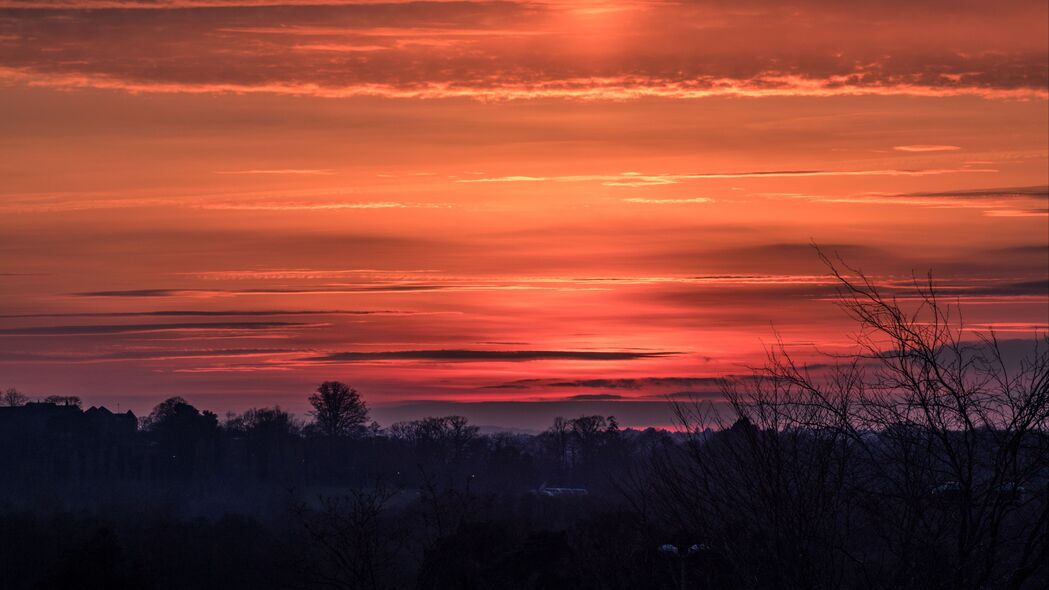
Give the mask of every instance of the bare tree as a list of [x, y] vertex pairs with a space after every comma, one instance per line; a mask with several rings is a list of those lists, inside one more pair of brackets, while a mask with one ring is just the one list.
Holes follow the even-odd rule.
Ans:
[[317, 430], [324, 436], [332, 437], [347, 436], [361, 431], [368, 418], [368, 409], [359, 392], [343, 383], [335, 381], [328, 381], [320, 384], [315, 393], [309, 396], [308, 400], [313, 408], [311, 414], [314, 418]]
[[1049, 340], [1038, 337], [1028, 358], [1013, 363], [993, 332], [972, 337], [961, 320], [959, 306], [942, 301], [930, 276], [913, 282], [905, 291], [890, 288], [820, 253], [838, 284], [840, 306], [858, 322], [857, 351], [814, 368], [797, 364], [782, 343], [771, 350], [766, 364], [747, 377], [723, 383], [727, 408], [698, 402], [677, 405], [678, 417], [690, 440], [682, 452], [666, 453], [655, 462], [652, 497], [666, 519], [717, 541], [720, 554], [733, 566], [742, 585], [754, 587], [829, 587], [880, 584], [884, 587], [946, 586], [953, 588], [1020, 587], [1036, 578], [1046, 581], [1045, 563], [1049, 558]]
[[[598, 458], [606, 437], [607, 419], [599, 415], [584, 415], [570, 420], [571, 438], [571, 450], [573, 462], [573, 478], [581, 477], [586, 478], [588, 472], [598, 467]], [[581, 470], [580, 466], [587, 466]]]
[[468, 448], [471, 443], [477, 439], [479, 432], [479, 427], [469, 424], [467, 418], [460, 416], [448, 416], [445, 419], [447, 425], [451, 448], [451, 462], [458, 463], [464, 459]]
[[345, 495], [318, 497], [314, 507], [300, 502], [293, 507], [293, 511], [304, 530], [309, 550], [309, 563], [303, 563], [303, 576], [311, 587], [324, 587], [351, 590], [374, 590], [395, 587], [398, 574], [393, 569], [403, 542], [403, 536], [394, 522], [387, 518], [388, 507], [397, 491], [379, 483], [373, 486], [356, 489]]
[[[857, 339], [861, 352], [841, 374], [858, 385], [847, 392], [827, 388], [799, 370], [784, 353], [770, 374], [800, 389], [819, 407], [838, 413], [837, 426], [876, 468], [877, 486], [882, 502], [882, 517], [895, 517], [897, 550], [901, 554], [918, 538], [943, 556], [952, 588], [1019, 587], [1049, 558], [1049, 504], [1046, 497], [1049, 467], [1049, 338], [1037, 337], [1027, 358], [1008, 359], [994, 331], [969, 339], [959, 305], [942, 300], [930, 275], [914, 281], [905, 297], [889, 294], [871, 278], [821, 254], [838, 283], [841, 307], [862, 326]], [[863, 436], [873, 430], [879, 437]]]
[[559, 416], [554, 419], [553, 424], [547, 432], [553, 443], [558, 460], [560, 471], [563, 474], [568, 471], [569, 463], [569, 447], [571, 435], [571, 421]]
[[224, 427], [231, 432], [242, 433], [261, 438], [278, 438], [298, 435], [301, 427], [290, 414], [276, 406], [272, 408], [252, 408], [239, 415], [229, 413]]
[[0, 406], [15, 407], [22, 406], [27, 403], [29, 398], [18, 390], [14, 388], [9, 388], [0, 395]]

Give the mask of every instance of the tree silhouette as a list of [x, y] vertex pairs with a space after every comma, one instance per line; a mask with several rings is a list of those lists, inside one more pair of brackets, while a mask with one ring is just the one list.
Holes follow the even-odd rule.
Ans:
[[202, 475], [206, 470], [207, 458], [213, 454], [213, 449], [208, 444], [219, 435], [218, 420], [214, 413], [207, 411], [202, 412], [180, 397], [172, 397], [157, 405], [151, 413], [143, 422], [145, 429], [158, 445], [167, 466], [162, 468], [170, 474], [185, 477], [193, 475]]
[[79, 408], [82, 404], [81, 399], [77, 396], [65, 396], [53, 395], [45, 398], [43, 402], [60, 406], [74, 406]]
[[9, 388], [0, 395], [0, 406], [15, 407], [25, 405], [28, 401], [28, 397], [16, 389], [14, 388]]
[[300, 427], [289, 413], [277, 406], [272, 408], [253, 408], [246, 411], [241, 415], [233, 417], [226, 422], [225, 426], [227, 430], [257, 438], [278, 439], [285, 437], [295, 436], [299, 433]]
[[309, 396], [308, 400], [314, 410], [310, 413], [315, 419], [314, 427], [319, 434], [329, 437], [348, 436], [361, 431], [363, 426], [368, 419], [368, 409], [359, 392], [343, 383], [336, 381], [326, 381], [319, 385], [315, 393]]
[[169, 435], [178, 438], [200, 434], [210, 434], [217, 429], [217, 416], [209, 411], [201, 412], [181, 397], [172, 397], [155, 406], [151, 414], [144, 419], [144, 426], [146, 430], [164, 437]]
[[666, 521], [702, 539], [718, 539], [719, 554], [750, 587], [944, 587], [964, 589], [1044, 587], [1049, 549], [1049, 505], [1045, 493], [1049, 469], [1049, 340], [1040, 335], [1028, 356], [1012, 364], [993, 332], [968, 338], [957, 305], [942, 300], [931, 277], [915, 280], [909, 290], [883, 286], [859, 271], [823, 257], [838, 285], [838, 303], [858, 324], [855, 353], [827, 355], [828, 364], [798, 365], [784, 343], [770, 349], [767, 363], [752, 374], [723, 382], [727, 409], [699, 400], [675, 405], [686, 444], [653, 460], [653, 476], [641, 489]]
[[305, 533], [308, 560], [299, 566], [300, 574], [309, 587], [335, 588], [342, 590], [378, 590], [397, 587], [393, 582], [399, 575], [393, 568], [407, 534], [402, 524], [391, 520], [389, 514], [391, 502], [398, 492], [378, 481], [372, 485], [350, 490], [348, 494], [333, 496], [319, 496], [315, 502], [294, 504], [292, 510]]

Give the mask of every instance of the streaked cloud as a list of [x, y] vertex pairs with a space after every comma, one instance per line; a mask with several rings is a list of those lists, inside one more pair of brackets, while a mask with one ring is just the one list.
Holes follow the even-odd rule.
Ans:
[[988, 209], [984, 214], [990, 217], [1016, 217], [1020, 218], [1031, 217], [1036, 218], [1045, 217], [1049, 217], [1049, 208], [1036, 208], [1034, 209]]
[[194, 272], [184, 274], [197, 278], [212, 280], [299, 280], [345, 278], [395, 279], [410, 275], [434, 275], [442, 272], [435, 269], [377, 269], [366, 268], [360, 269], [286, 268], [266, 268], [262, 269], [231, 270]]
[[210, 323], [136, 324], [84, 325], [39, 326], [0, 329], [0, 335], [23, 336], [103, 335], [174, 331], [241, 331], [274, 330], [309, 327], [311, 324], [289, 322], [218, 322]]
[[453, 280], [448, 282], [414, 283], [392, 283], [354, 284], [295, 288], [287, 287], [233, 289], [175, 288], [91, 291], [70, 293], [68, 296], [86, 298], [164, 298], [177, 297], [200, 298], [243, 296], [305, 295], [374, 294], [418, 293], [444, 291], [453, 292], [518, 291], [600, 291], [603, 287], [587, 285], [588, 281], [578, 281], [582, 285], [564, 284], [576, 282], [564, 279], [532, 281], [526, 279], [517, 281], [469, 281]]
[[[338, 98], [370, 96], [403, 99], [469, 98], [489, 101], [555, 98], [575, 100], [694, 99], [722, 96], [755, 97], [800, 96], [976, 96], [1008, 99], [1049, 97], [1044, 19], [1045, 5], [1014, 1], [1003, 7], [972, 3], [910, 7], [898, 2], [862, 8], [853, 3], [809, 2], [793, 7], [765, 0], [742, 3], [730, 10], [716, 3], [638, 2], [596, 7], [561, 1], [475, 2], [216, 2], [211, 0], [47, 2], [5, 1], [8, 17], [0, 26], [0, 39], [12, 39], [0, 62], [0, 76], [13, 83], [67, 88], [86, 87], [163, 93], [267, 93]], [[108, 42], [93, 43], [102, 34]]]
[[914, 144], [910, 145], [904, 145], [894, 146], [893, 150], [907, 152], [916, 152], [920, 153], [929, 152], [934, 152], [957, 151], [961, 149], [959, 146], [947, 145], [925, 144]]
[[75, 297], [108, 298], [145, 298], [168, 297], [218, 297], [240, 295], [294, 295], [372, 293], [386, 293], [432, 291], [447, 289], [447, 286], [436, 284], [391, 284], [389, 285], [377, 285], [348, 287], [286, 288], [228, 289], [143, 289], [79, 292], [70, 294]]
[[851, 195], [823, 195], [779, 193], [765, 195], [775, 198], [798, 199], [834, 203], [909, 205], [930, 208], [956, 208], [981, 210], [984, 215], [992, 217], [1041, 217], [1046, 215], [1046, 204], [1049, 199], [1049, 187], [1041, 186], [954, 190], [953, 191], [919, 192], [890, 194], [882, 193], [871, 193]]
[[6, 352], [0, 353], [0, 362], [74, 363], [124, 362], [129, 361], [169, 361], [191, 359], [222, 359], [242, 357], [267, 357], [294, 354], [301, 354], [302, 350], [290, 349], [204, 349], [194, 350], [178, 349], [156, 350], [123, 350], [101, 353], [76, 354], [70, 353], [38, 353]]
[[564, 399], [572, 401], [600, 401], [619, 400], [623, 399], [623, 396], [616, 394], [578, 394], [569, 396]]
[[217, 171], [214, 173], [222, 175], [304, 175], [308, 176], [327, 175], [335, 174], [335, 171], [327, 169], [248, 169], [246, 170], [239, 170]]
[[202, 209], [238, 211], [321, 211], [367, 209], [444, 209], [453, 207], [453, 205], [445, 203], [429, 203], [384, 201], [362, 202], [315, 202], [271, 201], [267, 202], [202, 202], [193, 206]]
[[[188, 195], [159, 197], [145, 196], [122, 196], [74, 193], [68, 194], [11, 195], [5, 196], [0, 209], [15, 212], [52, 212], [144, 208], [175, 208], [224, 211], [316, 211], [410, 209], [451, 209], [456, 207], [455, 203], [438, 202], [358, 200], [330, 197], [325, 194], [341, 191], [333, 190], [319, 196], [310, 195], [306, 198], [275, 198], [271, 193], [239, 195], [218, 194], [202, 196], [192, 194]], [[232, 172], [226, 174], [239, 175], [270, 174], [257, 172]], [[316, 174], [296, 173], [291, 176], [328, 176], [321, 173]], [[300, 191], [309, 194], [318, 191]]]
[[379, 315], [410, 315], [418, 312], [406, 311], [380, 310], [158, 310], [154, 311], [124, 312], [77, 312], [10, 314], [0, 315], [0, 319], [62, 317], [259, 317], [282, 316], [318, 316], [343, 315], [356, 316]]
[[656, 199], [635, 197], [637, 198], [629, 198], [621, 199], [625, 202], [644, 204], [655, 204], [659, 205], [674, 204], [702, 204], [714, 202], [714, 199], [703, 197], [698, 197], [678, 199]]
[[519, 380], [486, 386], [491, 389], [522, 389], [545, 388], [588, 388], [638, 390], [655, 387], [718, 387], [721, 382], [720, 378], [710, 377], [643, 377], [641, 378], [618, 378], [614, 379], [602, 378], [569, 380], [547, 379], [529, 379]]
[[0, 67], [0, 80], [36, 87], [67, 89], [91, 88], [139, 93], [198, 94], [270, 94], [337, 99], [368, 98], [436, 100], [447, 99], [472, 99], [486, 101], [510, 101], [556, 99], [588, 101], [615, 101], [649, 99], [689, 100], [729, 97], [750, 98], [805, 97], [902, 96], [939, 98], [973, 96], [989, 99], [1014, 100], [1049, 98], [1049, 91], [1041, 88], [989, 88], [978, 85], [969, 86], [901, 84], [861, 86], [855, 87], [842, 84], [857, 76], [849, 74], [818, 80], [770, 74], [746, 80], [737, 80], [725, 78], [681, 80], [637, 77], [593, 77], [537, 82], [525, 84], [509, 80], [499, 83], [470, 84], [426, 81], [407, 86], [379, 83], [365, 83], [346, 85], [276, 81], [263, 84], [188, 82], [148, 82], [101, 75], [37, 73], [22, 68]]
[[413, 360], [443, 362], [457, 362], [482, 361], [499, 362], [520, 362], [548, 360], [617, 361], [658, 358], [681, 354], [674, 352], [599, 351], [557, 350], [488, 350], [442, 349], [440, 350], [414, 350], [367, 352], [339, 352], [302, 359], [307, 361], [328, 362], [357, 362], [399, 360]]
[[951, 199], [976, 198], [1031, 198], [1049, 200], [1049, 186], [1032, 186], [1028, 187], [1014, 187], [969, 189], [950, 191], [911, 193], [897, 196], [908, 197], [945, 198]]
[[622, 173], [618, 175], [601, 175], [527, 176], [517, 175], [481, 178], [459, 179], [454, 182], [461, 183], [521, 183], [544, 182], [596, 182], [608, 186], [634, 187], [676, 184], [686, 181], [713, 179], [780, 178], [803, 177], [859, 177], [868, 176], [907, 177], [935, 176], [948, 174], [993, 173], [999, 170], [988, 168], [963, 167], [959, 168], [898, 169], [842, 170], [789, 170], [685, 173], [647, 174], [632, 172]]

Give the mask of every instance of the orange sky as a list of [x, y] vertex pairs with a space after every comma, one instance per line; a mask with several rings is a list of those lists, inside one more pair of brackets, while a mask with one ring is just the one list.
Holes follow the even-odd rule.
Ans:
[[554, 414], [616, 413], [624, 424], [663, 423], [667, 394], [714, 395], [713, 378], [758, 362], [775, 332], [801, 356], [847, 346], [849, 323], [828, 299], [831, 292], [810, 243], [820, 243], [891, 287], [931, 268], [961, 303], [973, 330], [995, 326], [1004, 338], [1024, 338], [1049, 326], [1049, 10], [1044, 1], [800, 2], [403, 2], [156, 0], [0, 0], [0, 355], [0, 387], [15, 386], [33, 395], [64, 394], [141, 411], [174, 393], [217, 411], [278, 403], [300, 413], [312, 383], [337, 378], [358, 387], [385, 421], [422, 412], [460, 412], [486, 424], [538, 427]]

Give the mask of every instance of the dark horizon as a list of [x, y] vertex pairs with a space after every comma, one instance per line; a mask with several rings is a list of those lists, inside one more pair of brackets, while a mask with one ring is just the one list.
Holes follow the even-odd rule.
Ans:
[[[461, 401], [404, 397], [402, 401], [376, 401], [367, 390], [360, 388], [374, 419], [384, 426], [428, 416], [461, 415], [487, 431], [505, 430], [537, 433], [545, 429], [555, 417], [575, 417], [585, 415], [615, 416], [623, 427], [642, 429], [649, 427], [677, 430], [673, 404], [700, 401], [725, 410], [727, 406], [722, 380], [747, 379], [745, 367], [738, 367], [736, 372], [719, 377], [685, 376], [634, 379], [630, 378], [559, 380], [532, 378], [504, 382], [489, 386], [490, 390], [519, 392], [536, 386], [555, 389], [554, 399], [522, 399], [507, 401]], [[80, 396], [75, 390], [43, 393], [30, 392], [11, 384], [0, 384], [0, 392], [13, 387], [34, 402], [55, 395], [71, 395], [81, 399], [83, 407], [97, 406], [120, 412], [131, 410], [138, 416], [144, 416], [167, 397], [181, 397], [203, 410], [211, 411], [221, 418], [230, 413], [239, 414], [254, 408], [278, 407], [303, 422], [308, 421], [310, 408], [306, 399], [316, 383], [302, 383], [295, 395], [290, 391], [270, 396], [246, 394], [233, 395], [218, 391], [203, 391], [196, 394]], [[1021, 362], [1043, 345], [1040, 338], [998, 337], [997, 344], [1009, 370], [1018, 370]], [[827, 371], [836, 359], [831, 355], [823, 355], [807, 366], [817, 374]], [[979, 352], [983, 346], [977, 338], [966, 343], [972, 352]], [[341, 379], [352, 384], [352, 379]]]

